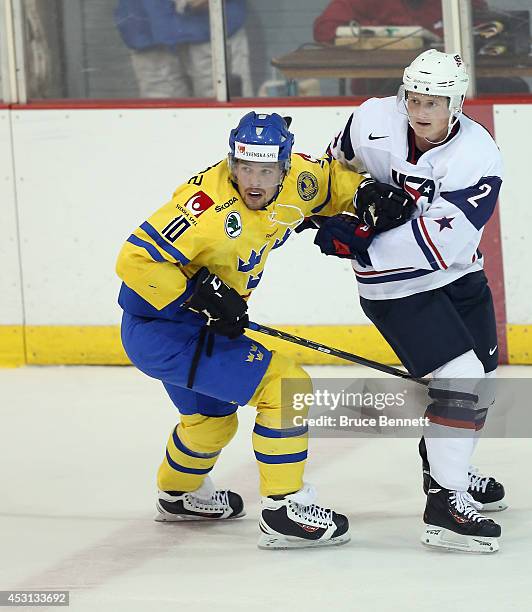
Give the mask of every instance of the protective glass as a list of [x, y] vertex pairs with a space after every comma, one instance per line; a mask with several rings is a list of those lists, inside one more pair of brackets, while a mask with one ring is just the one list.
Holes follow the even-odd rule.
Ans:
[[234, 177], [240, 188], [245, 190], [254, 188], [261, 189], [269, 189], [280, 185], [284, 177], [282, 162], [254, 162], [239, 160], [233, 160], [231, 166]]
[[409, 117], [425, 118], [430, 121], [448, 119], [449, 115], [449, 99], [439, 96], [427, 96], [420, 94], [413, 94], [406, 98], [406, 107]]
[[[429, 120], [449, 117], [449, 99], [441, 96], [437, 97], [406, 91], [403, 84], [399, 88], [396, 99], [397, 108], [401, 114], [408, 116], [412, 114], [419, 114], [420, 110], [427, 114]], [[416, 102], [408, 98], [409, 94], [415, 96]], [[436, 98], [437, 102], [428, 103], [429, 99]]]

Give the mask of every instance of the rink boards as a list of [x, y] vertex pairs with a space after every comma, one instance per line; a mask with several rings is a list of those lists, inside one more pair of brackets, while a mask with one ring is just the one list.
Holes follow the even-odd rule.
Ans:
[[[114, 272], [115, 259], [123, 241], [151, 212], [168, 200], [177, 185], [226, 155], [228, 132], [250, 107], [234, 106], [207, 108], [121, 108], [108, 106], [96, 108], [0, 108], [0, 255], [2, 263], [0, 281], [0, 364], [5, 366], [54, 363], [105, 364], [128, 363], [119, 341], [120, 307], [115, 303], [120, 283]], [[528, 144], [523, 135], [532, 131], [532, 104], [472, 104], [466, 112], [493, 131], [504, 158], [505, 176], [497, 213], [487, 227], [481, 248], [487, 260], [487, 271], [496, 301], [502, 359], [509, 363], [532, 363], [532, 312], [530, 306], [532, 279], [529, 268], [531, 213], [527, 187], [528, 167]], [[369, 325], [358, 304], [356, 287], [349, 263], [322, 257], [306, 234], [293, 238], [271, 256], [264, 276], [250, 303], [251, 319], [379, 360], [393, 362], [397, 359], [376, 330]], [[295, 150], [320, 155], [335, 132], [341, 128], [352, 110], [349, 106], [310, 106], [264, 107], [265, 111], [292, 115], [296, 142]], [[284, 344], [282, 349], [306, 363], [332, 363], [331, 358]]]

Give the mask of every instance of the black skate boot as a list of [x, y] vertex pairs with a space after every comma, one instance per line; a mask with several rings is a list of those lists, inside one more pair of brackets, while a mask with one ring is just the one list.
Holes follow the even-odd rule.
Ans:
[[[468, 469], [469, 486], [468, 491], [475, 501], [482, 504], [482, 510], [486, 512], [494, 512], [504, 510], [508, 508], [508, 504], [504, 501], [505, 493], [504, 486], [493, 477], [489, 476], [485, 476], [474, 466], [470, 465]], [[424, 437], [422, 437], [418, 447], [420, 456], [422, 460], [423, 484], [423, 491], [427, 495], [430, 481], [430, 470]]]
[[426, 526], [421, 538], [422, 543], [428, 546], [440, 547], [448, 549], [468, 552], [491, 553], [496, 552], [499, 548], [497, 539], [501, 533], [501, 527], [493, 521], [476, 512], [482, 508], [480, 503], [476, 502], [469, 493], [449, 490], [440, 487], [437, 482], [431, 479], [428, 492], [426, 506], [423, 518]]
[[505, 493], [504, 486], [493, 477], [483, 475], [475, 466], [469, 466], [468, 470], [469, 486], [468, 491], [476, 501], [482, 503], [482, 507], [483, 511], [491, 512], [502, 511], [508, 508], [508, 504], [504, 501]]
[[216, 490], [211, 480], [207, 478], [198, 490], [191, 492], [167, 491], [159, 491], [156, 505], [158, 513], [154, 520], [161, 522], [169, 522], [199, 520], [213, 520], [238, 518], [245, 515], [241, 496], [231, 491], [225, 490]]
[[323, 508], [312, 503], [316, 497], [315, 490], [308, 484], [302, 489], [295, 493], [283, 496], [263, 497], [262, 502], [261, 517], [259, 523], [261, 534], [258, 545], [262, 549], [278, 549], [299, 548], [338, 545], [346, 543], [350, 540], [348, 520], [346, 516], [336, 513], [329, 509]]

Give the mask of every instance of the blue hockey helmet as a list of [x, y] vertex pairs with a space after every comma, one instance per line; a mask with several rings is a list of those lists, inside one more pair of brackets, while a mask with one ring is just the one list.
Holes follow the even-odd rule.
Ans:
[[284, 174], [288, 173], [290, 166], [291, 153], [294, 141], [294, 135], [288, 130], [291, 119], [286, 119], [276, 113], [268, 114], [258, 114], [252, 111], [242, 118], [236, 128], [231, 131], [229, 141], [230, 150], [229, 155], [229, 160], [231, 168], [237, 159], [255, 162], [279, 162]]

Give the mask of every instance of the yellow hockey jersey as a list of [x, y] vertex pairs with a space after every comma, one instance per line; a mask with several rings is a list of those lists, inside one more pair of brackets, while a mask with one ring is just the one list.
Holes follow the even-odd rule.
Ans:
[[330, 216], [343, 211], [353, 212], [353, 196], [363, 177], [330, 158], [315, 159], [305, 154], [292, 154], [291, 168], [284, 180], [277, 198], [263, 210], [254, 211], [247, 208], [232, 180], [227, 160], [223, 160], [194, 176], [174, 192], [172, 199], [135, 230], [122, 247], [117, 262], [117, 273], [123, 281], [118, 302], [125, 311], [139, 316], [174, 319], [179, 315], [180, 307], [192, 293], [195, 283], [190, 280], [200, 268], [206, 267], [246, 299], [260, 282], [267, 258], [271, 251], [283, 245], [302, 218], [315, 214]]

